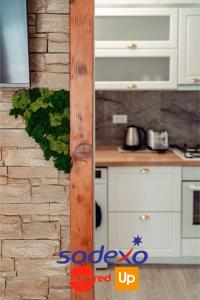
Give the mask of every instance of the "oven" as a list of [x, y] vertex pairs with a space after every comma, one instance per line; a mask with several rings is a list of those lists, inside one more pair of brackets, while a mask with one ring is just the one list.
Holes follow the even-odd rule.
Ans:
[[182, 238], [191, 238], [196, 239], [200, 238], [200, 168], [198, 167], [190, 168], [184, 167], [183, 170], [182, 193]]

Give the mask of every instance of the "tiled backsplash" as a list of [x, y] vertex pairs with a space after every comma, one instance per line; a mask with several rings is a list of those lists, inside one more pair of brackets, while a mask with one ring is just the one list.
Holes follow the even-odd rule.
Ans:
[[167, 130], [169, 134], [169, 142], [172, 144], [180, 144], [187, 143], [191, 145], [200, 143], [200, 92], [194, 91], [137, 91], [132, 92], [112, 91], [106, 91], [102, 92], [96, 92], [96, 141], [97, 145], [119, 145], [123, 143], [124, 133], [127, 124], [117, 125], [112, 123], [112, 118], [113, 114], [128, 114], [128, 125], [132, 124], [140, 126], [146, 129], [161, 130]]

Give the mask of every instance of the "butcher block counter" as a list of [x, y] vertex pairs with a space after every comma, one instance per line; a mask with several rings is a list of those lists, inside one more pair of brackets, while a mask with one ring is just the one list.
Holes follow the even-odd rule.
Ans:
[[185, 160], [180, 157], [172, 151], [168, 151], [160, 154], [155, 152], [150, 151], [146, 151], [140, 152], [141, 151], [131, 152], [122, 152], [118, 150], [118, 147], [104, 147], [100, 146], [102, 147], [97, 147], [96, 152], [96, 167], [111, 166], [139, 166], [137, 165], [144, 166], [200, 166], [200, 160]]

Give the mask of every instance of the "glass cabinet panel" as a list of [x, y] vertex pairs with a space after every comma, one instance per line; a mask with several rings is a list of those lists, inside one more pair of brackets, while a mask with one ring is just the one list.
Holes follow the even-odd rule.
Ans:
[[97, 8], [95, 12], [95, 45], [97, 49], [116, 48], [133, 48], [131, 49], [140, 48], [169, 48], [177, 48], [177, 30], [178, 10], [175, 8], [154, 8], [156, 9], [148, 8]]
[[170, 30], [170, 16], [97, 16], [96, 18], [95, 41], [126, 41], [130, 40], [143, 41], [154, 41], [159, 40], [157, 41], [169, 40]]
[[96, 77], [96, 81], [169, 81], [169, 57], [109, 57], [105, 57], [103, 58], [96, 58], [96, 72], [95, 70]]
[[116, 89], [121, 90], [134, 88], [141, 89], [162, 89], [160, 88], [172, 89], [177, 87], [177, 50], [140, 50], [138, 49], [134, 51], [124, 50], [109, 50], [96, 50], [95, 57], [95, 72], [96, 90], [102, 90]]

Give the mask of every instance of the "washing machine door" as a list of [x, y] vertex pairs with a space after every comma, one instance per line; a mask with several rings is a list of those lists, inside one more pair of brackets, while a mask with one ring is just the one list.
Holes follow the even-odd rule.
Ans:
[[96, 201], [95, 203], [96, 209], [95, 207], [96, 215], [96, 228], [100, 227], [101, 226], [102, 218], [102, 211], [100, 206]]

